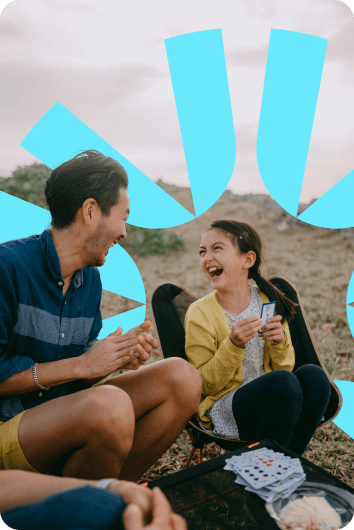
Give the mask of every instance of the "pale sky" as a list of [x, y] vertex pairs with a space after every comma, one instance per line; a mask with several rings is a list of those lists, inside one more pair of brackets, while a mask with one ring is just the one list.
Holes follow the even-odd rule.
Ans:
[[348, 6], [336, 0], [183, 0], [174, 2], [162, 0], [119, 2], [112, 0], [18, 0], [5, 7], [0, 18], [0, 69], [1, 81], [0, 176], [8, 176], [16, 166], [32, 163], [35, 159], [19, 145], [28, 132], [50, 107], [59, 101], [153, 180], [161, 179], [184, 187], [189, 184], [164, 42], [166, 38], [201, 30], [222, 28], [237, 147], [236, 164], [229, 186], [235, 193], [265, 193], [266, 189], [259, 173], [256, 157], [256, 142], [270, 32], [272, 28], [302, 32], [329, 39], [301, 198], [302, 203], [320, 196], [354, 168], [354, 18]]

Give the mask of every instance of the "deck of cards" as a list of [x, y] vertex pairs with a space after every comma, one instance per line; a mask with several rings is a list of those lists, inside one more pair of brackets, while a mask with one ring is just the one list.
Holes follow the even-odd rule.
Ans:
[[247, 491], [254, 492], [267, 502], [272, 502], [280, 498], [286, 498], [302, 484], [306, 477], [299, 459], [286, 456], [282, 453], [278, 453], [266, 448], [262, 448], [247, 452], [239, 456], [233, 456], [227, 460], [224, 469], [235, 472], [237, 475], [235, 482], [244, 486]]

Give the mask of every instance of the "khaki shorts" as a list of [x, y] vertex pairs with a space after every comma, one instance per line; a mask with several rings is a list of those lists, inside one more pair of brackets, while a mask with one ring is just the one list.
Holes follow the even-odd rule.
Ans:
[[19, 442], [18, 435], [18, 429], [21, 418], [26, 411], [23, 411], [10, 420], [4, 422], [0, 422], [0, 469], [17, 469], [33, 471], [37, 472], [27, 461]]

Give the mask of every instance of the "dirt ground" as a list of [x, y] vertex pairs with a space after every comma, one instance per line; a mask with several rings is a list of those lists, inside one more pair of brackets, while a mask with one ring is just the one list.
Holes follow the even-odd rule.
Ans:
[[[264, 245], [264, 255], [267, 266], [263, 265], [263, 276], [278, 274], [288, 279], [297, 289], [300, 294], [317, 346], [323, 358], [340, 359], [339, 368], [346, 369], [354, 360], [354, 342], [348, 325], [346, 313], [346, 292], [354, 266], [354, 241], [347, 238], [336, 230], [314, 229], [303, 223], [299, 229], [288, 228], [284, 230], [284, 226], [273, 224], [276, 217], [274, 212], [264, 211], [262, 203], [232, 203], [228, 200], [220, 199], [206, 213], [194, 220], [173, 230], [185, 239], [186, 250], [164, 256], [152, 255], [144, 258], [132, 255], [144, 281], [147, 298], [147, 307], [146, 318], [153, 321], [151, 302], [153, 292], [159, 285], [169, 282], [181, 285], [197, 297], [202, 297], [212, 291], [210, 285], [200, 269], [198, 249], [200, 233], [214, 220], [225, 218], [241, 219], [253, 225], [260, 232]], [[139, 305], [108, 292], [104, 292], [101, 306], [103, 318], [129, 310]], [[191, 210], [192, 204], [191, 195], [184, 191], [176, 191], [173, 197]], [[337, 379], [350, 379], [353, 374], [340, 374]], [[160, 349], [152, 361], [163, 357]], [[154, 327], [152, 333], [159, 338]]]
[[[229, 218], [241, 219], [255, 226], [263, 239], [266, 264], [263, 268], [263, 276], [277, 274], [283, 276], [295, 286], [300, 294], [315, 341], [323, 358], [340, 359], [339, 368], [346, 369], [354, 360], [354, 341], [349, 328], [346, 313], [346, 292], [354, 267], [354, 243], [337, 230], [315, 229], [303, 223], [297, 230], [284, 224], [274, 224], [277, 219], [277, 213], [268, 208], [265, 212], [262, 202], [232, 202], [232, 200], [219, 199], [211, 209], [198, 218], [173, 230], [184, 237], [186, 250], [164, 256], [133, 257], [143, 279], [147, 297], [146, 318], [154, 323], [151, 302], [153, 291], [162, 283], [177, 283], [199, 298], [211, 292], [211, 286], [200, 270], [198, 249], [200, 233], [214, 220]], [[303, 456], [354, 488], [354, 446], [353, 439], [331, 422], [318, 430]], [[141, 482], [148, 481], [183, 469], [192, 446], [185, 430], [170, 448], [142, 478]], [[102, 299], [102, 313], [104, 318], [137, 307], [136, 303], [105, 292]], [[176, 200], [193, 212], [191, 194], [183, 190], [172, 193]], [[209, 444], [204, 453], [206, 459], [213, 458], [225, 452], [214, 444]], [[354, 380], [354, 371], [336, 376], [335, 379]], [[160, 349], [151, 356], [151, 362], [163, 359]], [[152, 334], [158, 338], [154, 324]], [[191, 464], [197, 464], [197, 454]]]

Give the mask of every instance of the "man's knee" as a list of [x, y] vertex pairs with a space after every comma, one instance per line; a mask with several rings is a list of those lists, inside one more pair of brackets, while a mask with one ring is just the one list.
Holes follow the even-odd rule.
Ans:
[[80, 418], [82, 425], [90, 439], [109, 439], [117, 441], [121, 440], [124, 445], [131, 446], [134, 437], [135, 421], [134, 409], [130, 397], [124, 391], [112, 385], [107, 384], [92, 388], [86, 395], [81, 405]]
[[166, 360], [166, 367], [169, 378], [169, 385], [174, 395], [178, 395], [183, 402], [186, 401], [191, 408], [197, 410], [200, 402], [202, 387], [202, 382], [200, 373], [188, 362], [179, 358], [171, 358]]

